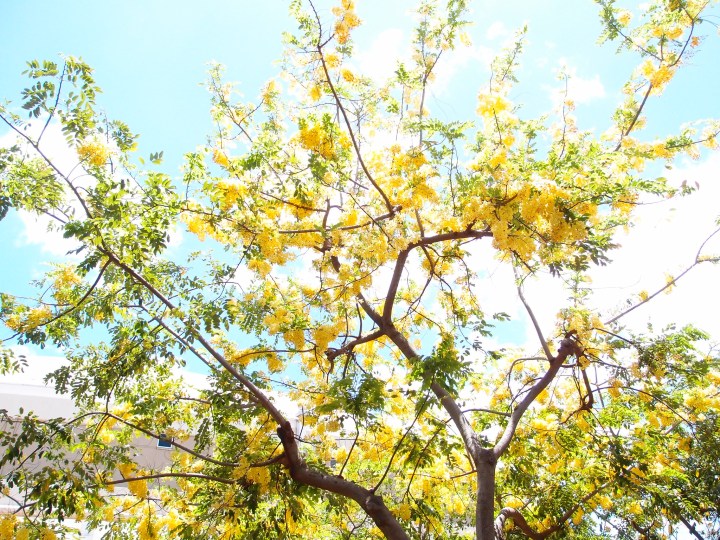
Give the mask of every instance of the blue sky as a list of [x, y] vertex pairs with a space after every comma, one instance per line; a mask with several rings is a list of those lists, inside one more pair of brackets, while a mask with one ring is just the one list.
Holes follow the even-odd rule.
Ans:
[[[282, 53], [281, 31], [295, 29], [295, 23], [287, 16], [287, 1], [207, 0], [201, 3], [187, 0], [102, 1], [82, 0], [26, 0], [6, 3], [0, 42], [0, 98], [17, 100], [25, 82], [20, 74], [29, 59], [58, 59], [60, 54], [80, 56], [95, 68], [97, 81], [104, 91], [98, 102], [111, 118], [121, 119], [140, 135], [140, 155], [164, 150], [164, 171], [176, 176], [184, 153], [203, 143], [211, 129], [208, 92], [202, 87], [210, 60], [227, 65], [227, 80], [238, 81], [240, 89], [249, 100], [256, 96], [261, 85], [280, 70], [276, 62]], [[600, 28], [596, 4], [590, 0], [479, 0], [472, 3], [470, 34], [474, 47], [460, 50], [441, 63], [437, 86], [432, 88], [431, 111], [449, 118], [466, 119], [474, 114], [477, 91], [487, 81], [489, 62], [519, 27], [530, 25], [517, 86], [510, 97], [524, 106], [520, 115], [533, 116], [552, 110], [552, 92], [561, 86], [555, 75], [562, 64], [570, 67], [579, 127], [605, 131], [622, 85], [638, 61], [636, 55], [615, 55], [615, 44], [597, 45]], [[720, 117], [720, 38], [709, 24], [702, 32], [709, 35], [702, 48], [673, 81], [663, 96], [648, 103], [649, 126], [643, 133], [648, 138], [674, 130], [681, 122], [707, 117]], [[403, 57], [411, 36], [411, 0], [357, 0], [357, 10], [364, 23], [354, 34], [358, 54], [354, 62], [359, 71], [379, 77], [391, 73], [397, 57]], [[7, 255], [0, 263], [0, 277], [4, 291], [21, 293], [48, 257], [41, 231], [31, 229], [14, 214], [0, 223], [0, 249]], [[633, 266], [633, 257], [627, 255], [626, 270], [619, 269], [608, 288], [640, 289], [649, 272], [626, 278]], [[668, 233], [648, 232], [634, 250], [668, 248]], [[716, 171], [704, 161], [698, 164], [679, 164], [677, 175], [693, 170], [706, 185]], [[678, 241], [693, 248], [700, 243], [709, 224], [695, 226], [694, 235]], [[498, 290], [508, 287], [492, 262], [486, 267]], [[718, 213], [704, 190], [702, 214], [714, 218]], [[331, 2], [317, 0], [319, 12], [330, 17]], [[546, 319], [551, 326], [554, 304], [547, 309]], [[636, 11], [642, 3], [623, 2]], [[696, 207], [689, 208], [688, 215], [700, 214]], [[676, 266], [681, 266], [686, 257], [681, 255]]]

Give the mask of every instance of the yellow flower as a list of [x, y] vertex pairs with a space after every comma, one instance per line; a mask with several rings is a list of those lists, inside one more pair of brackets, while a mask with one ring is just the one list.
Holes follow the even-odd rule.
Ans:
[[321, 89], [319, 85], [313, 85], [310, 90], [309, 93], [310, 98], [315, 102], [319, 100], [321, 98], [322, 94], [322, 93]]
[[272, 372], [276, 372], [281, 371], [284, 367], [282, 360], [275, 354], [269, 354], [267, 358], [268, 369]]
[[410, 505], [406, 503], [403, 503], [398, 506], [396, 510], [397, 516], [401, 519], [405, 521], [409, 520], [411, 516], [411, 509]]
[[634, 501], [628, 506], [627, 510], [631, 513], [638, 516], [643, 514], [643, 510], [641, 506], [638, 501]]
[[674, 74], [673, 69], [666, 65], [655, 66], [651, 60], [646, 60], [640, 67], [642, 73], [650, 82], [654, 87], [661, 87], [669, 81]]
[[266, 276], [271, 272], [272, 266], [267, 261], [260, 259], [252, 259], [247, 263], [247, 267], [251, 270], [255, 271], [262, 277]]
[[47, 528], [43, 528], [43, 529], [40, 536], [40, 540], [56, 540], [57, 536], [53, 530]]
[[45, 323], [52, 317], [52, 310], [47, 306], [41, 306], [30, 310], [22, 316], [16, 313], [11, 315], [6, 319], [5, 324], [13, 330], [26, 332], [32, 330]]
[[249, 480], [260, 485], [261, 487], [265, 488], [270, 482], [270, 475], [268, 469], [265, 467], [253, 467], [248, 470], [245, 476]]
[[128, 488], [129, 492], [138, 498], [142, 499], [146, 498], [148, 494], [148, 490], [147, 481], [143, 480], [136, 480], [128, 483]]
[[288, 343], [293, 345], [297, 349], [302, 349], [305, 344], [304, 330], [295, 328], [297, 329], [292, 329], [285, 332], [283, 336]]
[[337, 54], [333, 53], [329, 53], [324, 57], [326, 65], [330, 68], [338, 68], [341, 62], [340, 58]]
[[477, 111], [480, 115], [486, 117], [495, 115], [508, 109], [509, 107], [509, 103], [503, 96], [486, 94], [480, 94], [478, 98], [479, 103]]
[[13, 538], [15, 526], [16, 517], [13, 515], [5, 515], [0, 518], [0, 539], [5, 540], [9, 540]]
[[493, 169], [507, 162], [507, 155], [504, 150], [499, 152], [492, 156], [490, 160], [489, 159], [489, 164]]
[[680, 37], [683, 33], [683, 28], [679, 27], [676, 26], [666, 31], [665, 35], [670, 39], [676, 39]]
[[354, 74], [348, 69], [341, 69], [341, 74], [343, 78], [346, 82], [354, 82], [356, 79]]
[[612, 508], [613, 504], [613, 502], [611, 498], [605, 495], [599, 495], [596, 500], [603, 509], [608, 510]]
[[631, 19], [631, 14], [629, 11], [625, 10], [621, 10], [618, 14], [616, 19], [619, 24], [624, 27], [628, 25]]
[[317, 123], [304, 126], [300, 131], [298, 135], [301, 146], [306, 149], [317, 153], [326, 159], [333, 159], [337, 154], [337, 147], [346, 148], [349, 144], [346, 136], [342, 135], [334, 136], [326, 131], [323, 125]]
[[313, 337], [316, 344], [318, 350], [322, 351], [326, 350], [329, 343], [336, 337], [336, 333], [332, 327], [328, 326], [323, 326], [316, 328], [313, 332]]
[[342, 0], [342, 7], [334, 7], [332, 10], [333, 14], [339, 17], [334, 26], [336, 40], [341, 44], [345, 44], [349, 39], [350, 31], [361, 23], [354, 11], [354, 3], [349, 0]]
[[215, 163], [223, 167], [228, 167], [230, 163], [226, 155], [222, 151], [218, 149], [214, 149], [212, 159]]
[[270, 80], [266, 85], [263, 90], [261, 96], [262, 100], [266, 103], [271, 104], [277, 94], [278, 90], [277, 89], [277, 85], [274, 80]]
[[96, 139], [94, 140], [84, 142], [79, 145], [76, 150], [81, 160], [97, 167], [105, 165], [110, 154], [110, 150]]

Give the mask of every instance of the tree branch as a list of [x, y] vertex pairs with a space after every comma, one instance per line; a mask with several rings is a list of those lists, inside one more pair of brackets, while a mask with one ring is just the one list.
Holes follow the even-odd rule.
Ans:
[[527, 409], [530, 405], [537, 397], [550, 383], [554, 378], [562, 366], [563, 363], [568, 356], [581, 354], [580, 347], [571, 335], [567, 335], [562, 341], [557, 355], [550, 360], [550, 367], [543, 377], [530, 389], [523, 399], [512, 412], [510, 419], [500, 439], [494, 448], [494, 454], [498, 458], [507, 450], [516, 430], [520, 420]]
[[676, 277], [669, 281], [662, 287], [652, 294], [640, 302], [623, 311], [619, 314], [604, 323], [606, 325], [612, 324], [637, 308], [645, 304], [663, 292], [673, 287], [676, 283], [696, 266], [706, 261], [715, 262], [720, 261], [720, 258], [714, 257], [716, 258], [705, 259], [701, 258], [701, 253], [705, 246], [714, 236], [720, 232], [720, 227], [711, 233], [701, 244], [696, 254], [695, 259], [691, 265], [690, 265]]

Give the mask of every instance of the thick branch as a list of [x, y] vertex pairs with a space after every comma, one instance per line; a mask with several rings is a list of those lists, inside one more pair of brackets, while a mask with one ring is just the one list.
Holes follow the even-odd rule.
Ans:
[[[518, 509], [506, 507], [501, 510], [496, 520], [496, 537], [499, 539], [504, 537], [504, 524], [507, 519], [512, 519], [515, 525], [527, 536], [533, 540], [543, 540], [563, 528], [565, 524], [570, 518], [580, 507], [605, 488], [608, 484], [602, 484], [583, 497], [574, 505], [563, 514], [554, 525], [542, 531], [536, 531], [529, 525]], [[503, 531], [502, 536], [497, 533], [497, 531]]]
[[527, 409], [530, 405], [537, 397], [550, 383], [554, 378], [562, 366], [567, 357], [573, 355], [577, 355], [581, 352], [577, 343], [571, 336], [566, 336], [562, 341], [557, 355], [551, 360], [549, 369], [545, 374], [528, 392], [523, 399], [513, 411], [509, 421], [501, 438], [494, 448], [495, 455], [499, 458], [507, 449], [514, 435], [520, 420]]
[[332, 476], [310, 468], [300, 457], [295, 436], [289, 422], [286, 422], [279, 427], [277, 431], [288, 459], [289, 473], [294, 480], [304, 484], [347, 497], [355, 501], [373, 520], [388, 540], [409, 540], [409, 538], [397, 520], [387, 507], [381, 497], [375, 494], [373, 490], [368, 490], [354, 483], [338, 476]]
[[409, 254], [412, 250], [418, 247], [424, 247], [446, 241], [473, 238], [481, 238], [493, 236], [489, 230], [478, 231], [470, 229], [461, 231], [455, 231], [424, 237], [410, 244], [398, 254], [395, 266], [385, 299], [382, 316], [385, 323], [390, 323], [392, 319], [392, 311], [403, 270]]
[[351, 352], [357, 346], [377, 339], [383, 336], [384, 332], [381, 330], [375, 330], [375, 331], [355, 339], [338, 349], [327, 349], [326, 354], [327, 358], [331, 361], [338, 357]]

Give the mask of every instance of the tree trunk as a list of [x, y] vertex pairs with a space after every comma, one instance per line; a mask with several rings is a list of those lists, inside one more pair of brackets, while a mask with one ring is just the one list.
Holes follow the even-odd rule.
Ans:
[[477, 479], [476, 527], [476, 536], [477, 540], [495, 540], [494, 515], [495, 474], [497, 459], [492, 449], [479, 449], [476, 459]]

